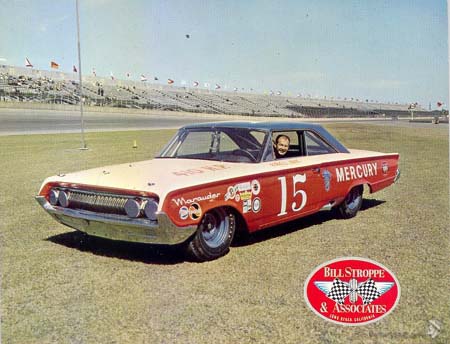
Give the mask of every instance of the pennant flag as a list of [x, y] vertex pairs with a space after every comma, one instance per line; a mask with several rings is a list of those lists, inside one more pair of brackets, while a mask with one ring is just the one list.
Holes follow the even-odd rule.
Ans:
[[168, 79], [167, 83], [169, 84], [173, 84], [174, 82], [174, 80], [170, 79]]
[[51, 68], [56, 69], [60, 68], [59, 67], [59, 64], [53, 61], [52, 60], [50, 64]]
[[110, 71], [110, 76], [112, 80], [115, 80], [115, 78], [112, 71], [111, 73]]
[[92, 70], [92, 74], [94, 75], [94, 77], [98, 76], [96, 74], [95, 68], [93, 68]]
[[281, 91], [277, 91], [277, 95], [281, 95]]
[[28, 58], [25, 58], [25, 66], [28, 67], [33, 67], [33, 66]]
[[437, 102], [437, 107], [442, 107], [443, 105], [443, 103], [441, 102]]
[[199, 86], [199, 82], [195, 81], [193, 83], [194, 88], [195, 87]]
[[75, 65], [73, 65], [73, 72], [76, 73], [77, 73], [77, 69]]
[[216, 83], [215, 88], [216, 90], [221, 88], [221, 86], [217, 84]]
[[146, 79], [145, 75], [142, 74], [140, 79], [141, 79], [142, 82], [146, 82], [147, 81], [147, 77]]
[[156, 81], [160, 80], [158, 78], [158, 77], [155, 76], [154, 79]]

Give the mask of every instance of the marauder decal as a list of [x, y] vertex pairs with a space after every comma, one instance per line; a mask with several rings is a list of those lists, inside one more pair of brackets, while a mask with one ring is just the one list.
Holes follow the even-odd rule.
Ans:
[[185, 199], [184, 197], [180, 197], [176, 199], [172, 199], [172, 203], [173, 201], [177, 206], [188, 205], [193, 203], [198, 202], [217, 199], [220, 195], [220, 193], [213, 193], [209, 192], [208, 195], [206, 195], [195, 197], [191, 199]]
[[366, 163], [364, 164], [359, 164], [355, 166], [347, 166], [336, 168], [336, 174], [337, 182], [342, 182], [349, 181], [357, 179], [365, 178], [377, 175], [377, 163]]
[[352, 258], [343, 258], [327, 262], [316, 268], [306, 281], [304, 293], [306, 302], [315, 313], [326, 320], [343, 325], [361, 325], [377, 321], [389, 314], [398, 303], [400, 295], [400, 286], [393, 273], [379, 263], [368, 259], [350, 257]]

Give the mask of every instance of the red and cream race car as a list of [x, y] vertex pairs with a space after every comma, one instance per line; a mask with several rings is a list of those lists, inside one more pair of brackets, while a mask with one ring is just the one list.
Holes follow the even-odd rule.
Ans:
[[191, 256], [200, 261], [212, 260], [226, 254], [237, 230], [253, 232], [302, 217], [322, 210], [335, 208], [340, 216], [347, 218], [354, 217], [362, 205], [364, 184], [373, 193], [392, 184], [399, 178], [398, 155], [346, 148], [321, 126], [312, 124], [281, 122], [221, 122], [185, 126], [181, 128], [155, 159], [105, 167], [51, 177], [45, 180], [36, 198], [39, 204], [58, 222], [90, 235], [117, 240], [158, 244], [181, 244]]

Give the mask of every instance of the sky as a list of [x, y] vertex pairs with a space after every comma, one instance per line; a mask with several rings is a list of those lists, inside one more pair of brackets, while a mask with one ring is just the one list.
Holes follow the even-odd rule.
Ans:
[[[117, 78], [139, 80], [142, 73], [152, 82], [165, 84], [170, 77], [176, 86], [190, 86], [197, 80], [201, 87], [220, 85], [222, 90], [232, 91], [235, 87], [251, 92], [280, 92], [284, 95], [368, 99], [382, 102], [419, 103], [424, 107], [435, 109], [437, 101], [448, 104], [448, 42], [447, 5], [444, 0], [324, 0], [318, 1], [278, 0], [79, 0], [82, 73], [91, 75], [94, 68], [98, 76], [109, 77], [111, 73]], [[50, 70], [50, 61], [58, 62], [60, 71], [71, 72], [73, 65], [78, 65], [77, 46], [76, 0], [0, 0], [0, 64], [24, 67], [26, 56], [37, 69]]]

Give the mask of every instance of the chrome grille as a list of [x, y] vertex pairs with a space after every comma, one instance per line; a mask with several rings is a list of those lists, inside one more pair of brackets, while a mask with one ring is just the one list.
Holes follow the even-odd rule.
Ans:
[[69, 208], [85, 210], [103, 213], [115, 214], [122, 215], [126, 215], [124, 206], [129, 197], [114, 195], [98, 193], [88, 192], [80, 190], [69, 190], [65, 190], [68, 195], [69, 204]]

